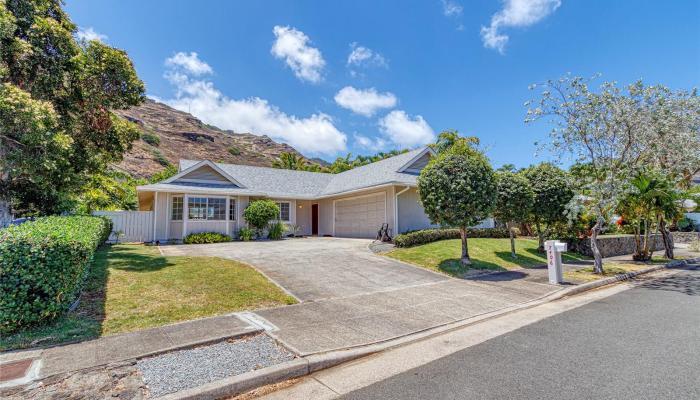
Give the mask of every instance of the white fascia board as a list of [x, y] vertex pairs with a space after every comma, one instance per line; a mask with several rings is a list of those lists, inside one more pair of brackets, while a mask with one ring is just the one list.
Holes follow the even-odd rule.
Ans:
[[435, 157], [436, 153], [430, 146], [424, 146], [426, 147], [410, 160], [398, 169], [397, 172], [403, 172], [424, 155], [428, 153]]
[[204, 160], [197, 163], [186, 169], [181, 171], [177, 174], [159, 183], [170, 183], [195, 170], [201, 167], [205, 166], [209, 166], [228, 180], [239, 187], [244, 188], [246, 187], [243, 185], [230, 175], [214, 163], [208, 160]]

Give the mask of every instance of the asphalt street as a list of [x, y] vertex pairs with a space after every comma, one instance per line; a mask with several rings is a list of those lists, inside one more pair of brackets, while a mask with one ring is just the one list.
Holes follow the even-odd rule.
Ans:
[[700, 271], [697, 266], [692, 266], [663, 279], [644, 279], [639, 286], [527, 326], [348, 394], [343, 399], [633, 399], [700, 399]]

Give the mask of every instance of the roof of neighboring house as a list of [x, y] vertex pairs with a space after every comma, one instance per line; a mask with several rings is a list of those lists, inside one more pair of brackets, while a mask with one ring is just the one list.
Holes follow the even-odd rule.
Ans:
[[[219, 169], [241, 184], [242, 188], [232, 184], [218, 185], [171, 181], [137, 187], [141, 191], [186, 191], [195, 193], [209, 191], [213, 193], [246, 195], [288, 198], [318, 198], [388, 184], [416, 186], [417, 174], [408, 172], [398, 172], [427, 152], [432, 152], [430, 148], [424, 147], [337, 174], [291, 170], [231, 164], [215, 164]], [[183, 172], [200, 164], [210, 162], [191, 160], [180, 160], [180, 171]]]

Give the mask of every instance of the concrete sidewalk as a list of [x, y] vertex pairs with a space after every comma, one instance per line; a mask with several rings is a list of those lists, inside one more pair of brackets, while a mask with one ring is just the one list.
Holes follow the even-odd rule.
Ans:
[[16, 351], [0, 354], [0, 365], [27, 359], [40, 360], [41, 364], [36, 377], [40, 379], [58, 374], [161, 353], [175, 349], [210, 343], [263, 330], [234, 315], [225, 315], [216, 317], [195, 320], [129, 333], [108, 336], [93, 340], [39, 350]]

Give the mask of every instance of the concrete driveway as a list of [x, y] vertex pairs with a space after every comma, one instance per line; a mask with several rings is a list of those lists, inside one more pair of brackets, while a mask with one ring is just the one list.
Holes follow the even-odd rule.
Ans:
[[405, 288], [448, 280], [448, 277], [371, 253], [367, 248], [371, 241], [364, 239], [329, 238], [298, 238], [279, 241], [237, 242], [201, 245], [182, 245], [162, 246], [160, 251], [169, 256], [211, 256], [237, 260], [250, 264], [302, 301], [316, 301]]

